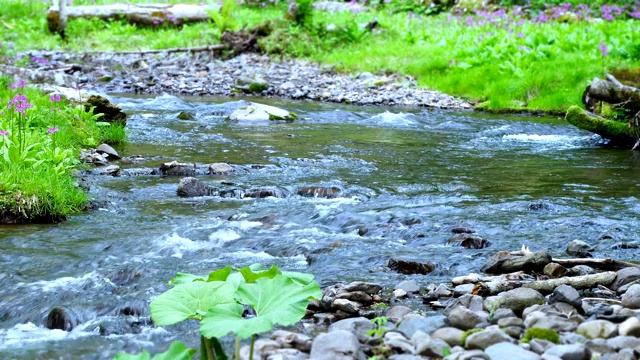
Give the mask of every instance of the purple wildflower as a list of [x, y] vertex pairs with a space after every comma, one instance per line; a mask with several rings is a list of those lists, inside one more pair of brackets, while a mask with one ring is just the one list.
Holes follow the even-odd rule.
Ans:
[[600, 41], [598, 49], [600, 50], [602, 58], [603, 57], [607, 57], [609, 54], [607, 45], [605, 41]]
[[53, 134], [59, 131], [58, 127], [54, 127], [47, 129], [47, 133]]
[[13, 90], [16, 90], [20, 88], [25, 88], [27, 84], [25, 80], [21, 79], [17, 79], [19, 80], [15, 83], [10, 83], [10, 87], [11, 86]]
[[53, 102], [59, 102], [60, 100], [60, 95], [58, 94], [52, 94], [50, 97], [50, 101]]
[[516, 36], [518, 37], [516, 38], [524, 38], [525, 36], [522, 32], [518, 32]]
[[0, 130], [0, 136], [8, 136], [9, 134], [9, 132], [4, 130]]
[[33, 106], [33, 104], [29, 103], [26, 97], [27, 96], [16, 94], [13, 99], [9, 99], [8, 102], [7, 109], [13, 109], [15, 113], [16, 112], [21, 114], [24, 116], [26, 112], [26, 109], [34, 107]]

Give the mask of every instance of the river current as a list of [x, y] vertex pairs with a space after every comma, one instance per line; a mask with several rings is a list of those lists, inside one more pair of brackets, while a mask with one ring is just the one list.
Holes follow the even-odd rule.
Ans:
[[[141, 155], [146, 161], [121, 168], [158, 168], [161, 163], [171, 161], [205, 163], [224, 162], [246, 166], [250, 171], [224, 177], [199, 177], [211, 186], [235, 186], [245, 189], [275, 185], [289, 194], [286, 198], [234, 199], [216, 197], [180, 198], [176, 194], [179, 178], [151, 176], [93, 177], [91, 192], [100, 208], [71, 218], [57, 225], [0, 226], [0, 359], [111, 359], [118, 351], [162, 350], [175, 338], [197, 347], [197, 329], [188, 324], [159, 329], [148, 323], [148, 313], [132, 313], [123, 308], [144, 309], [150, 300], [167, 289], [166, 282], [178, 272], [204, 274], [226, 265], [243, 266], [255, 263], [314, 274], [321, 285], [359, 280], [379, 282], [388, 291], [402, 280], [413, 279], [424, 285], [477, 271], [490, 255], [499, 250], [518, 250], [523, 243], [533, 250], [545, 250], [562, 257], [567, 242], [579, 238], [597, 247], [594, 256], [637, 261], [639, 249], [614, 249], [615, 244], [639, 242], [640, 153], [603, 147], [601, 138], [577, 129], [561, 119], [422, 109], [364, 107], [306, 102], [263, 100], [301, 115], [295, 122], [229, 123], [224, 117], [244, 103], [226, 98], [180, 98], [163, 96], [155, 98], [113, 97], [128, 114], [128, 143], [117, 150], [124, 156]], [[469, 226], [492, 243], [487, 249], [473, 250], [445, 245], [453, 227]], [[44, 328], [47, 313], [57, 305], [69, 308], [82, 323], [70, 332]], [[389, 271], [385, 266], [391, 257], [434, 263], [437, 269], [429, 275], [405, 275]], [[340, 187], [340, 196], [330, 199], [295, 196], [295, 188], [308, 185]], [[178, 120], [181, 110], [194, 115], [194, 120]]]

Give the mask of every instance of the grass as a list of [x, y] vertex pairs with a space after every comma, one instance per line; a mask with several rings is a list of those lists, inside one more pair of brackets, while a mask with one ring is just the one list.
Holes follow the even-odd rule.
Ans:
[[[332, 65], [345, 72], [398, 73], [414, 77], [420, 85], [474, 101], [487, 110], [562, 112], [572, 105], [578, 105], [586, 85], [595, 77], [615, 68], [634, 68], [640, 66], [640, 25], [631, 15], [619, 14], [609, 8], [597, 8], [590, 19], [584, 19], [574, 4], [572, 12], [565, 12], [559, 5], [537, 13], [524, 13], [516, 8], [509, 12], [478, 13], [474, 16], [445, 13], [435, 16], [418, 16], [411, 13], [393, 13], [393, 7], [354, 14], [349, 12], [333, 13], [314, 11], [311, 21], [300, 27], [283, 19], [287, 3], [275, 7], [236, 7], [232, 14], [236, 24], [250, 27], [270, 19], [276, 29], [269, 38], [261, 40], [262, 47], [269, 53], [304, 58]], [[68, 42], [46, 31], [45, 5], [39, 2], [29, 2], [31, 8], [27, 8], [24, 1], [0, 0], [0, 25], [10, 30], [0, 33], [0, 42], [13, 41], [14, 51], [37, 48], [75, 51], [160, 49], [209, 45], [219, 42], [221, 28], [212, 23], [202, 23], [179, 27], [167, 24], [152, 28], [139, 28], [121, 21], [70, 20], [67, 30]], [[376, 19], [379, 27], [372, 32], [365, 30], [363, 25]], [[612, 21], [597, 18], [611, 16]], [[89, 4], [84, 0], [75, 4]], [[626, 11], [631, 14], [631, 6]]]
[[81, 148], [94, 147], [102, 142], [121, 143], [125, 138], [124, 127], [100, 122], [99, 117], [80, 105], [74, 107], [65, 100], [47, 95], [23, 82], [0, 75], [0, 150], [0, 222], [39, 222], [58, 221], [85, 208], [87, 204], [87, 194], [76, 186], [73, 170], [80, 166], [78, 159]]

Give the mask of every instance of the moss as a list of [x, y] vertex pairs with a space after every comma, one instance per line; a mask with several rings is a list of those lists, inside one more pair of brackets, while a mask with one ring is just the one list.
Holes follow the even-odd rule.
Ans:
[[263, 83], [259, 83], [255, 82], [257, 83], [251, 83], [248, 88], [249, 90], [250, 91], [254, 93], [260, 93], [266, 89], [267, 85]]
[[475, 329], [471, 329], [464, 332], [461, 338], [461, 344], [464, 348], [466, 341], [467, 337], [475, 333], [477, 333], [482, 331], [485, 329], [477, 328]]
[[552, 342], [559, 345], [560, 339], [558, 332], [552, 329], [540, 328], [535, 328], [535, 327], [527, 330], [521, 342], [527, 343], [534, 339], [540, 339]]
[[177, 118], [181, 120], [194, 120], [194, 116], [188, 112], [182, 111], [178, 114]]
[[611, 141], [612, 145], [623, 146], [633, 146], [636, 140], [632, 129], [627, 123], [619, 121], [609, 120], [586, 111], [577, 106], [571, 106], [566, 113], [565, 119], [571, 124], [577, 127], [597, 134]]

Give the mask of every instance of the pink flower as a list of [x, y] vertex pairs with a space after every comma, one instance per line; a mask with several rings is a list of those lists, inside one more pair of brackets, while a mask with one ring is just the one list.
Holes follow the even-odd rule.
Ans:
[[53, 102], [59, 102], [60, 100], [60, 95], [58, 94], [52, 94], [50, 97], [50, 101]]
[[47, 129], [47, 133], [53, 134], [59, 131], [58, 127], [54, 127]]
[[608, 50], [608, 49], [607, 45], [605, 41], [600, 41], [598, 49], [600, 50], [601, 54], [602, 57], [606, 57], [609, 55]]
[[8, 131], [2, 130], [0, 130], [0, 136], [7, 136], [9, 135]]

